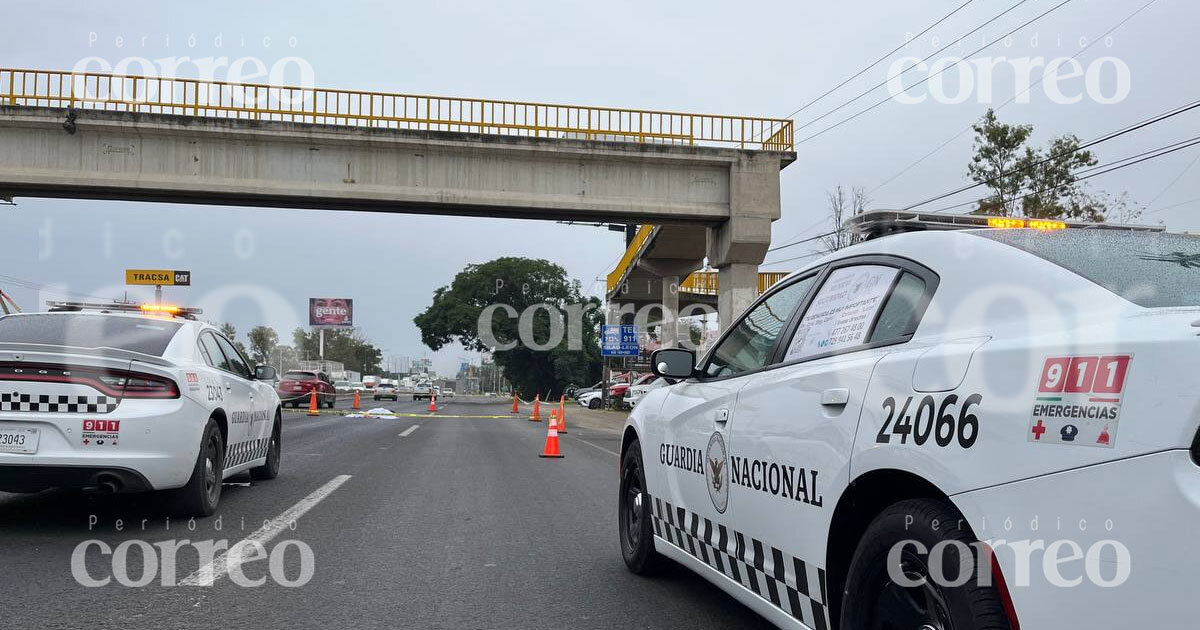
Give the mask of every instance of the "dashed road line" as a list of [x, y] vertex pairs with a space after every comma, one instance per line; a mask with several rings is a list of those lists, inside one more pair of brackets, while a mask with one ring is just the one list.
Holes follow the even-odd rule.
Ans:
[[417, 424], [410, 427], [404, 431], [399, 434], [399, 437], [407, 437], [421, 426]]
[[587, 444], [592, 447], [604, 452], [612, 455], [616, 457], [620, 457], [620, 454], [608, 449], [593, 443], [585, 439], [581, 438], [575, 438], [580, 442]]

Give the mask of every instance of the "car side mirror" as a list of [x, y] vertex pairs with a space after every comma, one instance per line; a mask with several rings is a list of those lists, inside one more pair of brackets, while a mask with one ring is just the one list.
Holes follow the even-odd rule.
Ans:
[[255, 379], [257, 380], [266, 381], [275, 380], [277, 373], [276, 369], [272, 366], [268, 365], [260, 365], [255, 367]]
[[651, 356], [650, 361], [652, 371], [655, 375], [669, 379], [685, 379], [691, 377], [695, 372], [696, 357], [693, 351], [679, 348], [669, 348], [655, 351]]

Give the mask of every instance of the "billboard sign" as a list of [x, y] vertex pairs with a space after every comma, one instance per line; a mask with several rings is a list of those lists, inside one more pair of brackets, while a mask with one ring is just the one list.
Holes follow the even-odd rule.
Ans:
[[353, 327], [353, 300], [344, 298], [309, 298], [309, 325], [315, 327]]

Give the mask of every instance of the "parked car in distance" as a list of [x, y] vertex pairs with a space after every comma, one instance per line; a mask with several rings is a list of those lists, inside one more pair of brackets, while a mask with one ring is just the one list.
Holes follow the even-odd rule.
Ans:
[[582, 406], [592, 409], [599, 409], [602, 404], [602, 391], [589, 391], [578, 397], [577, 402]]
[[415, 384], [412, 395], [412, 400], [430, 399], [433, 394], [433, 388], [430, 383], [426, 382]]
[[364, 392], [366, 389], [365, 385], [360, 381], [356, 381], [351, 383], [351, 391]]
[[335, 381], [334, 386], [337, 393], [351, 393], [353, 389], [350, 381], [342, 380], [340, 381]]
[[284, 373], [277, 387], [277, 393], [282, 402], [295, 408], [308, 403], [312, 392], [316, 390], [318, 406], [333, 408], [336, 401], [336, 391], [333, 384], [328, 375], [322, 372], [303, 370], [292, 370]]
[[398, 401], [398, 389], [395, 383], [382, 383], [373, 389], [373, 398], [376, 402], [382, 399], [389, 399], [393, 401]]

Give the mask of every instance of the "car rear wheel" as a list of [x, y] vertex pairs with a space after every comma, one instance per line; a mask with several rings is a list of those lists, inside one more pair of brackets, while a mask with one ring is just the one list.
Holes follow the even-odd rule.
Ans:
[[[1010, 630], [999, 592], [990, 577], [973, 574], [979, 566], [977, 540], [971, 530], [956, 525], [963, 518], [952, 507], [940, 501], [920, 499], [899, 502], [886, 509], [868, 526], [851, 561], [841, 608], [841, 627], [859, 629], [917, 628], [924, 630]], [[927, 552], [941, 546], [940, 566], [931, 566], [930, 559], [938, 556]], [[961, 574], [960, 562], [973, 572], [969, 578]], [[960, 557], [964, 550], [971, 554], [971, 559]]]
[[278, 475], [281, 462], [281, 415], [277, 412], [274, 425], [267, 450], [266, 462], [261, 466], [254, 468], [249, 471], [252, 478], [258, 480], [266, 480], [275, 479]]
[[181, 488], [171, 491], [170, 500], [171, 511], [181, 516], [209, 516], [216, 511], [221, 495], [225, 454], [224, 442], [216, 422], [210, 418], [204, 430], [200, 449], [190, 478], [187, 484]]
[[588, 409], [598, 409], [601, 405], [601, 401], [597, 398], [589, 401], [588, 404]]
[[666, 559], [654, 549], [652, 522], [651, 497], [647, 491], [640, 444], [636, 439], [629, 446], [622, 460], [619, 502], [619, 535], [623, 558], [628, 568], [634, 573], [640, 575], [651, 575], [661, 568]]

